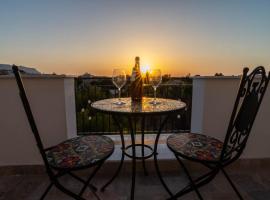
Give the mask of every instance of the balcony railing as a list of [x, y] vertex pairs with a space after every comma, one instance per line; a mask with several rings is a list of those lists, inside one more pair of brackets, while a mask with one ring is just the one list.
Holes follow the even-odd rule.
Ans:
[[[76, 109], [77, 121], [77, 131], [79, 135], [92, 134], [116, 134], [118, 130], [113, 120], [111, 115], [94, 112], [91, 108], [91, 103], [94, 101], [107, 98], [117, 97], [117, 89], [112, 83], [110, 78], [102, 77], [96, 77], [92, 78], [77, 78], [75, 81]], [[186, 113], [176, 114], [172, 116], [165, 126], [163, 132], [182, 132], [190, 130], [191, 119], [192, 85], [192, 80], [188, 78], [174, 78], [170, 81], [163, 82], [157, 90], [157, 97], [179, 99], [187, 103]], [[145, 129], [145, 133], [153, 133], [157, 131], [162, 117], [152, 117], [150, 118], [146, 118]], [[144, 85], [144, 95], [152, 97], [153, 95], [153, 88], [149, 85]], [[129, 84], [128, 82], [122, 90], [122, 97], [129, 97]]]
[[[74, 77], [56, 76], [40, 76], [23, 76], [23, 80], [34, 116], [37, 122], [41, 137], [46, 147], [53, 146], [63, 141], [77, 136], [76, 127], [76, 115], [83, 118], [77, 118], [79, 126], [77, 126], [81, 134], [92, 134], [96, 131], [99, 133], [112, 131], [109, 133], [112, 134], [117, 130], [110, 118], [111, 127], [106, 127], [96, 126], [96, 114], [86, 108], [89, 107], [88, 98], [92, 101], [99, 98], [114, 97], [115, 88], [111, 84], [111, 80], [107, 78], [105, 83], [99, 79], [89, 81], [83, 86], [80, 79], [76, 79], [77, 101], [77, 114], [75, 104]], [[227, 128], [239, 85], [240, 77], [236, 76], [232, 77], [206, 77], [198, 76], [192, 78], [192, 83], [190, 80], [182, 82], [172, 81], [164, 82], [164, 89], [159, 89], [159, 96], [164, 94], [171, 98], [180, 98], [188, 104], [188, 109], [179, 120], [175, 115], [168, 123], [165, 131], [175, 130], [180, 132], [184, 130], [189, 130], [194, 133], [202, 133], [219, 139], [223, 141]], [[27, 121], [18, 93], [18, 89], [13, 76], [2, 76], [0, 79], [0, 88], [1, 100], [0, 109], [2, 113], [0, 116], [2, 140], [0, 142], [0, 166], [23, 165], [32, 165], [41, 164], [41, 158], [37, 156], [36, 147], [31, 133]], [[247, 147], [243, 158], [270, 158], [269, 142], [270, 138], [269, 129], [270, 103], [270, 92], [268, 88], [251, 132], [248, 148]], [[95, 89], [97, 92], [102, 89], [108, 96], [95, 97]], [[108, 124], [108, 117], [99, 115], [98, 123], [102, 125], [102, 118], [104, 119], [104, 123]], [[154, 131], [154, 124], [148, 124], [147, 128], [149, 132]], [[192, 91], [192, 116], [190, 125], [190, 119], [191, 89]], [[108, 87], [103, 88], [98, 85], [110, 85], [111, 91], [110, 93]], [[149, 87], [150, 92], [149, 96], [152, 95], [153, 90]], [[82, 108], [86, 110], [84, 113], [80, 113]], [[91, 82], [92, 87], [85, 87]], [[176, 85], [175, 87], [171, 86], [167, 89], [167, 85]], [[15, 144], [17, 148], [9, 148]], [[92, 117], [89, 124], [88, 116]], [[164, 158], [169, 155], [164, 153]], [[152, 120], [157, 123], [158, 120]], [[90, 112], [89, 116], [86, 112]], [[83, 127], [81, 123], [85, 123]], [[88, 91], [83, 92], [79, 90]]]

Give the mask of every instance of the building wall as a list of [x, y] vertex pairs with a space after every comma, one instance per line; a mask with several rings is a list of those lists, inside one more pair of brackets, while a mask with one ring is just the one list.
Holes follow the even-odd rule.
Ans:
[[[195, 77], [193, 81], [192, 119], [191, 122], [191, 131], [197, 133], [201, 133], [216, 137], [222, 140], [224, 139], [235, 99], [237, 94], [240, 78], [236, 77]], [[270, 158], [270, 147], [269, 143], [270, 139], [269, 123], [270, 115], [270, 85], [267, 90], [251, 132], [247, 147], [242, 157], [249, 158]]]
[[[27, 77], [23, 79], [30, 104], [43, 142], [46, 148], [47, 147], [54, 145], [70, 137], [74, 137], [76, 134], [76, 118], [74, 110], [75, 110], [74, 87], [74, 78], [56, 77], [40, 77]], [[26, 115], [22, 106], [19, 95], [17, 86], [14, 78], [8, 77], [4, 77], [0, 79], [0, 133], [1, 137], [0, 142], [0, 165], [16, 165], [39, 164], [42, 162], [36, 146], [34, 138], [29, 126]]]

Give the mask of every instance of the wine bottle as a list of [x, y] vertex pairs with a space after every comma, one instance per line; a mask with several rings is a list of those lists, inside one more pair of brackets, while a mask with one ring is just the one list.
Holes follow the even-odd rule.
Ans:
[[136, 102], [140, 102], [142, 101], [143, 93], [143, 80], [141, 75], [140, 66], [140, 59], [139, 57], [135, 57], [135, 65], [132, 70], [130, 89], [130, 92], [132, 101]]

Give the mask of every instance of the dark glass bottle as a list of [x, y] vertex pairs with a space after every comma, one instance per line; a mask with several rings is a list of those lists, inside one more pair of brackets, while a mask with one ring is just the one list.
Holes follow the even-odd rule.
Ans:
[[140, 66], [140, 59], [139, 57], [135, 57], [135, 65], [132, 70], [131, 78], [130, 91], [132, 101], [136, 102], [140, 102], [142, 101], [143, 93], [143, 80], [141, 75]]

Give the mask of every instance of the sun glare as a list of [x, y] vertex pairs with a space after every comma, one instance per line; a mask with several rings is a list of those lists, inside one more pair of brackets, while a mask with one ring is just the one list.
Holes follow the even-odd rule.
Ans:
[[148, 65], [144, 65], [146, 66], [141, 66], [141, 71], [142, 75], [144, 75], [148, 72], [150, 71], [150, 66]]

